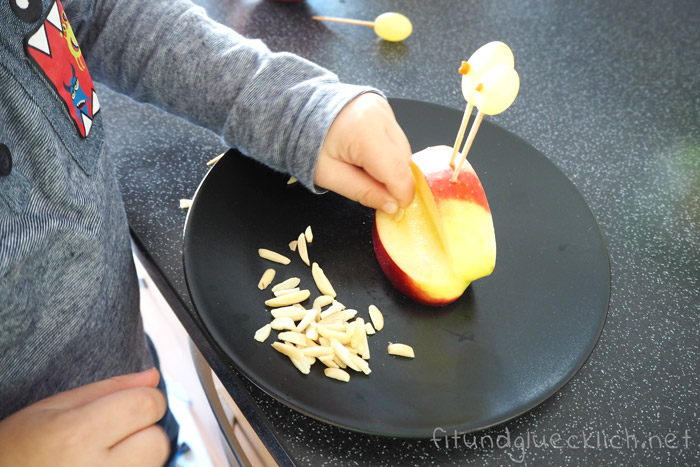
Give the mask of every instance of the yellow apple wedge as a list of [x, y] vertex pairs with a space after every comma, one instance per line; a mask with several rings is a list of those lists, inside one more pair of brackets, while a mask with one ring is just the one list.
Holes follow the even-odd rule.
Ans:
[[433, 146], [414, 154], [411, 167], [416, 187], [416, 196], [401, 218], [397, 219], [381, 211], [376, 212], [373, 234], [373, 242], [376, 256], [383, 271], [392, 284], [407, 297], [424, 304], [436, 306], [448, 304], [460, 297], [472, 281], [490, 274], [495, 267], [496, 251], [494, 227], [487, 199], [480, 181], [470, 164], [466, 160], [456, 182], [451, 181], [453, 170], [450, 164], [452, 148], [447, 146]]

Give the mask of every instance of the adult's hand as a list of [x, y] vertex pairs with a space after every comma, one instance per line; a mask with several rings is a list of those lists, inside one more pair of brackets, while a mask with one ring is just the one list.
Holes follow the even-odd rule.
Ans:
[[35, 403], [17, 412], [0, 422], [0, 466], [108, 466], [162, 466], [169, 455], [170, 443], [166, 434], [156, 423], [165, 414], [167, 406], [164, 394], [155, 388], [159, 380], [158, 370], [152, 369], [144, 372], [111, 378], [61, 393]]
[[393, 215], [399, 208], [408, 206], [414, 198], [414, 183], [410, 170], [411, 150], [408, 140], [395, 119], [392, 109], [384, 98], [374, 93], [365, 93], [357, 97], [345, 106], [337, 116], [330, 128], [322, 145], [313, 179], [316, 185], [333, 191], [369, 207], [383, 210]]

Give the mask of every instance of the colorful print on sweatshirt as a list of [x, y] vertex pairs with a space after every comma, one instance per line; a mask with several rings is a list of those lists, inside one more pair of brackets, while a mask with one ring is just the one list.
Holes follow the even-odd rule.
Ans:
[[27, 54], [48, 80], [65, 105], [81, 137], [86, 138], [90, 132], [93, 119], [100, 109], [94, 86], [83, 56], [72, 29], [60, 1], [56, 0], [49, 9], [47, 14], [37, 29], [28, 35], [25, 39], [25, 49]]

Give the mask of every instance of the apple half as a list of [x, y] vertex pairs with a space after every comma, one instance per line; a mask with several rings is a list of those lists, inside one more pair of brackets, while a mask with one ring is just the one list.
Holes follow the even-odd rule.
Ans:
[[489, 206], [481, 182], [469, 162], [465, 161], [457, 180], [452, 182], [453, 167], [449, 166], [453, 148], [446, 146], [432, 146], [413, 155], [411, 167], [416, 187], [416, 196], [400, 219], [377, 210], [373, 232], [373, 243], [376, 256], [383, 271], [392, 284], [407, 297], [421, 303], [434, 306], [446, 305], [460, 297], [472, 281], [490, 275], [495, 266], [496, 246], [493, 222]]

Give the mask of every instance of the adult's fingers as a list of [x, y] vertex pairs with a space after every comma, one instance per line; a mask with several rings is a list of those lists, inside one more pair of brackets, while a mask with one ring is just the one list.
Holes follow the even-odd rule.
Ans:
[[58, 409], [69, 409], [79, 407], [110, 394], [127, 389], [139, 387], [153, 387], [157, 386], [160, 376], [158, 370], [153, 368], [142, 372], [119, 376], [114, 377], [76, 388], [72, 390], [66, 391], [45, 399], [38, 403], [43, 406]]
[[105, 447], [111, 447], [132, 435], [154, 424], [163, 417], [167, 409], [167, 403], [164, 395], [159, 389], [139, 387], [127, 389], [113, 393], [89, 403], [75, 410], [74, 415], [84, 421], [83, 428], [89, 433], [96, 433], [99, 438], [98, 442]]
[[170, 442], [166, 433], [160, 426], [154, 425], [133, 434], [112, 447], [109, 454], [110, 465], [119, 466], [130, 465], [128, 466], [157, 467], [162, 467], [170, 454]]
[[316, 184], [324, 188], [330, 189], [339, 194], [373, 209], [380, 209], [392, 214], [398, 209], [397, 201], [388, 191], [386, 187], [370, 176], [360, 168], [354, 165], [329, 157], [320, 157], [317, 164]]

